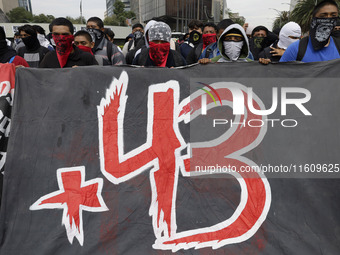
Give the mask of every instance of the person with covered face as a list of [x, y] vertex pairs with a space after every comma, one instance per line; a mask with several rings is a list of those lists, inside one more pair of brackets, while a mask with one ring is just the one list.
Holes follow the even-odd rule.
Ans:
[[265, 48], [269, 46], [273, 43], [278, 39], [277, 35], [276, 35], [263, 26], [257, 26], [252, 30], [251, 37], [249, 40], [250, 50], [254, 58], [254, 60], [258, 60], [260, 52], [262, 52]]
[[259, 62], [263, 64], [274, 63], [275, 63], [279, 62], [286, 49], [293, 43], [297, 41], [301, 38], [301, 28], [297, 23], [293, 22], [288, 22], [290, 23], [285, 24], [280, 31], [279, 36], [279, 40], [275, 42], [270, 46], [264, 49], [259, 55]]
[[144, 27], [142, 24], [138, 23], [132, 26], [132, 36], [133, 34], [132, 40], [129, 41], [124, 44], [123, 49], [122, 51], [125, 57], [130, 50], [132, 50], [136, 47], [139, 42], [144, 40]]
[[104, 65], [120, 65], [125, 64], [125, 58], [120, 48], [105, 38], [104, 29], [104, 23], [100, 18], [96, 17], [92, 17], [87, 20], [87, 25], [86, 23], [87, 30], [91, 35], [94, 39], [95, 45], [93, 49], [94, 55], [99, 56], [104, 60], [100, 62]]
[[174, 67], [185, 66], [186, 62], [180, 53], [174, 50], [170, 49], [171, 31], [170, 27], [166, 24], [162, 22], [157, 22], [152, 25], [148, 31], [148, 41], [149, 47], [142, 49], [140, 53], [134, 59], [132, 64], [142, 66], [149, 66], [166, 67], [170, 68]]
[[21, 57], [16, 55], [18, 54], [17, 53], [12, 47], [8, 46], [6, 39], [6, 35], [3, 27], [0, 26], [0, 63], [12, 63], [17, 67], [21, 67], [21, 66], [25, 67], [29, 67], [28, 63]]
[[[205, 64], [209, 63], [224, 62], [249, 62], [254, 61], [248, 57], [250, 52], [248, 39], [243, 28], [238, 24], [232, 24], [226, 28], [219, 38], [218, 42], [218, 46], [220, 55], [211, 59], [201, 59], [200, 63]], [[209, 61], [202, 61], [207, 60]]]
[[188, 24], [189, 30], [189, 36], [188, 40], [181, 44], [180, 49], [180, 51], [183, 57], [186, 59], [191, 50], [197, 45], [201, 43], [202, 41], [202, 32], [203, 24], [201, 21], [197, 20], [193, 20]]
[[327, 0], [316, 5], [312, 13], [312, 18], [310, 27], [309, 36], [303, 38], [299, 41], [294, 43], [289, 46], [279, 61], [282, 62], [299, 61], [306, 62], [326, 61], [340, 58], [339, 50], [340, 46], [339, 40], [331, 36], [332, 33], [337, 23], [339, 12], [337, 3], [332, 0]]
[[49, 51], [50, 50], [45, 47], [41, 46], [37, 36], [37, 34], [34, 28], [30, 25], [25, 25], [18, 28], [20, 35], [20, 36], [25, 46], [18, 49], [18, 55], [22, 57], [26, 60], [30, 67], [39, 67], [40, 62], [41, 63], [45, 56]]
[[44, 68], [60, 68], [80, 66], [98, 65], [97, 61], [95, 60], [94, 56], [87, 52], [81, 50], [73, 44], [74, 40], [74, 35], [73, 37], [74, 29], [73, 24], [69, 20], [65, 18], [56, 18], [51, 22], [52, 36], [54, 41], [56, 45], [55, 51], [49, 51], [41, 63], [39, 67]]

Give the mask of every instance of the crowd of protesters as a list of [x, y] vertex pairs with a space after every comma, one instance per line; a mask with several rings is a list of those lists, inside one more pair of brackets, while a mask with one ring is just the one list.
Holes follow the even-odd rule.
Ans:
[[14, 37], [14, 44], [7, 40], [4, 29], [0, 26], [0, 63], [12, 63], [19, 67], [60, 68], [93, 65], [119, 65], [130, 64], [140, 66], [177, 67], [195, 64], [206, 64], [222, 62], [248, 62], [257, 61], [262, 64], [297, 61], [307, 62], [326, 61], [340, 58], [340, 30], [339, 13], [337, 3], [332, 0], [325, 0], [314, 7], [312, 14], [309, 34], [303, 38], [299, 24], [292, 22], [287, 23], [276, 34], [264, 26], [254, 27], [246, 23], [243, 27], [229, 19], [222, 20], [217, 25], [209, 22], [204, 24], [200, 21], [194, 19], [188, 24], [189, 32], [175, 41], [172, 37], [171, 28], [165, 23], [156, 19], [148, 22], [145, 27], [141, 24], [132, 25], [132, 33], [127, 36], [123, 49], [114, 44], [114, 32], [104, 27], [103, 21], [97, 17], [93, 17], [87, 20], [86, 29], [74, 33], [73, 23], [64, 18], [57, 18], [49, 25], [50, 33], [46, 35], [43, 27], [27, 25], [20, 27]]

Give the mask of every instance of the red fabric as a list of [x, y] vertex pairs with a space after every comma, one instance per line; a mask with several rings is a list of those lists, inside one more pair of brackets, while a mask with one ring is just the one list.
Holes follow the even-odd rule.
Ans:
[[29, 66], [26, 60], [23, 58], [19, 56], [15, 56], [15, 57], [12, 63], [16, 66], [20, 66], [29, 67]]
[[212, 43], [216, 42], [216, 34], [203, 34], [203, 49], [204, 49], [209, 45]]
[[86, 46], [80, 45], [76, 46], [81, 50], [85, 52], [88, 52], [92, 54], [93, 55], [94, 55], [91, 48]]
[[170, 50], [170, 42], [158, 44], [153, 42], [150, 42], [149, 45], [150, 46], [149, 55], [151, 59], [155, 64], [157, 66], [161, 67], [165, 67], [166, 65], [166, 64]]
[[56, 46], [56, 51], [59, 63], [62, 69], [66, 64], [68, 59], [68, 57], [71, 53], [73, 49], [73, 47], [72, 43], [74, 39], [74, 36], [72, 35], [53, 35], [53, 38], [55, 42]]

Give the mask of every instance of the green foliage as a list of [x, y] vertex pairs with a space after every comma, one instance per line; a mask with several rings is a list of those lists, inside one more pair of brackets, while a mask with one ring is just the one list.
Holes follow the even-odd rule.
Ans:
[[[291, 14], [291, 21], [294, 21], [300, 25], [302, 29], [302, 32], [305, 33], [309, 31], [310, 24], [312, 17], [312, 12], [316, 4], [316, 2], [319, 3], [323, 1], [324, 0], [301, 0], [295, 7]], [[339, 6], [340, 4], [340, 0], [335, 0], [335, 1]]]
[[28, 23], [32, 21], [33, 20], [33, 16], [30, 12], [26, 11], [26, 9], [22, 7], [18, 7], [11, 10], [11, 11], [7, 13], [7, 17], [9, 18], [10, 22], [15, 23]]
[[116, 17], [115, 14], [114, 16], [108, 17], [107, 17], [103, 20], [104, 24], [104, 25], [117, 26], [119, 25], [119, 21]]
[[291, 21], [290, 18], [290, 12], [286, 11], [281, 11], [283, 12], [279, 12], [279, 16], [277, 17], [276, 18], [273, 24], [273, 31], [277, 29], [281, 29], [284, 25]]
[[136, 14], [134, 12], [130, 11], [124, 11], [125, 5], [119, 0], [114, 3], [114, 15], [110, 17], [105, 18], [103, 22], [104, 22], [104, 25], [121, 26], [127, 26], [126, 21], [126, 19], [136, 18]]
[[86, 24], [86, 20], [85, 18], [80, 16], [76, 18], [73, 18], [69, 16], [68, 16], [65, 18], [69, 20], [73, 23], [71, 24]]
[[48, 15], [41, 14], [37, 15], [34, 15], [32, 21], [34, 23], [50, 23], [56, 18], [52, 15]]

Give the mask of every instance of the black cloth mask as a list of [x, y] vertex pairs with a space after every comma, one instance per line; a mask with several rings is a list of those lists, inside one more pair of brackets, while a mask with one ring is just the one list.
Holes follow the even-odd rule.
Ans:
[[9, 62], [12, 57], [16, 56], [16, 51], [7, 45], [7, 41], [5, 40], [0, 40], [0, 63], [5, 63]]
[[27, 36], [29, 37], [22, 38], [22, 40], [24, 43], [27, 49], [27, 50], [32, 51], [38, 50], [40, 48], [40, 44], [38, 38], [37, 40], [37, 35], [35, 34], [36, 35]]
[[202, 42], [202, 34], [195, 30], [193, 30], [189, 35], [189, 43], [193, 43], [191, 44], [196, 45]]
[[337, 22], [337, 18], [318, 18], [314, 17], [311, 24], [310, 31], [310, 37], [312, 45], [314, 49], [315, 50], [319, 50], [323, 48], [329, 41], [331, 34], [335, 27]]

